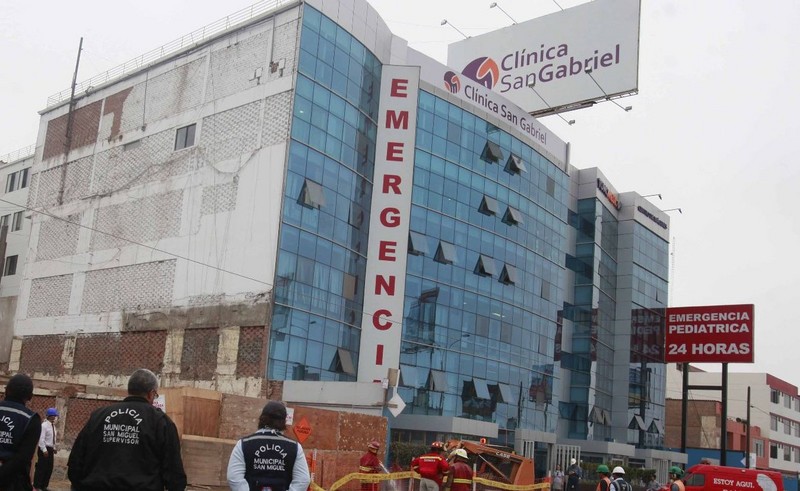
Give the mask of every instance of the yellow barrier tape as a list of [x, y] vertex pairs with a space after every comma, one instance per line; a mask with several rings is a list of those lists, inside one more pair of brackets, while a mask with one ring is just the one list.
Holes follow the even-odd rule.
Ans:
[[508, 484], [479, 477], [475, 477], [473, 482], [475, 482], [494, 489], [500, 489], [510, 491], [522, 491], [545, 490], [550, 490], [550, 483], [545, 483], [522, 485], [518, 485]]
[[[376, 483], [389, 480], [414, 479], [419, 479], [420, 477], [418, 473], [411, 471], [404, 471], [385, 474], [380, 474], [372, 473], [368, 474], [360, 473], [351, 473], [344, 476], [332, 484], [328, 490], [325, 489], [312, 482], [310, 487], [312, 491], [335, 491], [352, 481], [356, 480], [365, 483]], [[479, 477], [475, 477], [474, 481], [489, 488], [510, 491], [531, 491], [542, 490], [549, 491], [552, 485], [547, 482], [535, 484], [523, 485], [516, 485], [508, 484]]]
[[[411, 471], [405, 471], [386, 474], [382, 474], [372, 473], [368, 474], [362, 473], [354, 473], [348, 474], [339, 479], [331, 485], [328, 491], [335, 491], [351, 481], [358, 480], [364, 483], [375, 483], [388, 480], [407, 479], [414, 477], [419, 477], [417, 474]], [[324, 489], [320, 488], [322, 491], [326, 491]], [[314, 491], [319, 491], [315, 489]]]

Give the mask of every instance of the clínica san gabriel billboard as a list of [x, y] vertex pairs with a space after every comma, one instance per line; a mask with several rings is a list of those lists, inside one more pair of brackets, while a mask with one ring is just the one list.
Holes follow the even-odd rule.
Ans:
[[487, 89], [500, 93], [532, 115], [542, 115], [587, 106], [605, 98], [638, 93], [638, 71], [640, 8], [640, 0], [595, 0], [571, 8], [451, 44], [448, 48], [448, 66], [461, 70], [463, 75], [477, 82]]

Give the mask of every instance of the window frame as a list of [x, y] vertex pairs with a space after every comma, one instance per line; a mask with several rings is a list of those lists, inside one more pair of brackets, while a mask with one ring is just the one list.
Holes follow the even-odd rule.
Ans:
[[16, 275], [17, 268], [18, 264], [18, 255], [13, 255], [11, 256], [7, 256], [4, 264], [3, 273], [2, 277]]
[[196, 134], [196, 122], [176, 129], [176, 133], [174, 145], [174, 151], [178, 151], [195, 146]]
[[19, 211], [14, 213], [11, 221], [10, 231], [18, 231], [22, 229], [23, 211]]

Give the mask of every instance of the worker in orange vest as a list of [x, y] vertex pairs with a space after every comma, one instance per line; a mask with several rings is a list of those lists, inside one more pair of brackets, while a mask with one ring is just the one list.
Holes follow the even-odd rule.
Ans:
[[610, 477], [610, 472], [608, 466], [604, 464], [600, 464], [595, 471], [600, 475], [600, 479], [596, 487], [596, 491], [609, 491], [611, 481]]

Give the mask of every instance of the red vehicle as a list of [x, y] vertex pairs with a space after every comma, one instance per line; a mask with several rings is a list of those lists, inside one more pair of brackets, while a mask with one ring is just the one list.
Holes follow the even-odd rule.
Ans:
[[714, 465], [698, 464], [687, 470], [683, 479], [686, 491], [784, 491], [782, 474], [778, 472], [765, 470], [739, 468]]

